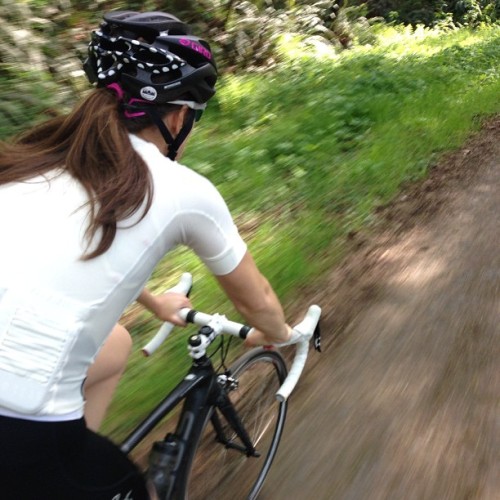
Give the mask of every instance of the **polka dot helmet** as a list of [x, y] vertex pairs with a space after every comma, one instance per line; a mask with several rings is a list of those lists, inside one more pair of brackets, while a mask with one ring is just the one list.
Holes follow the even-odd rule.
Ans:
[[208, 43], [201, 39], [192, 35], [188, 26], [172, 15], [160, 12], [139, 13], [132, 11], [114, 11], [104, 15], [104, 20], [98, 29], [93, 32], [88, 50], [88, 57], [84, 63], [84, 69], [90, 82], [102, 87], [117, 83], [134, 98], [160, 104], [182, 99], [192, 100], [197, 103], [205, 103], [214, 95], [217, 76], [217, 69]]

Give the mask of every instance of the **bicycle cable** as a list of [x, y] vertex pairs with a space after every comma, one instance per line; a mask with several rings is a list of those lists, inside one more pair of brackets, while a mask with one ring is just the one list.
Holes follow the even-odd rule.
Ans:
[[223, 336], [221, 336], [220, 341], [218, 345], [214, 350], [208, 357], [211, 359], [220, 351], [220, 359], [221, 361], [219, 365], [215, 370], [217, 373], [221, 370], [228, 371], [228, 369], [225, 362], [228, 355], [231, 343], [234, 338], [230, 338], [225, 340]]

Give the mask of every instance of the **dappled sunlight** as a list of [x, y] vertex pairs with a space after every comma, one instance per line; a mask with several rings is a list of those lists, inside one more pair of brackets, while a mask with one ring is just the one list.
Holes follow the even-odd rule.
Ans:
[[[477, 31], [452, 29], [447, 32], [437, 28], [429, 28], [419, 25], [414, 30], [411, 26], [401, 27], [391, 27], [385, 26], [381, 28], [375, 49], [382, 49], [384, 56], [390, 59], [399, 59], [406, 56], [413, 55], [417, 55], [423, 57], [431, 57], [452, 46], [465, 48], [483, 42], [484, 38], [479, 34], [481, 30]], [[494, 28], [483, 28], [483, 32], [487, 32], [494, 33]]]
[[[200, 20], [193, 33], [207, 34], [220, 72], [216, 93], [196, 127], [181, 162], [215, 184], [258, 267], [282, 302], [287, 322], [292, 324], [309, 302], [322, 305], [322, 354], [312, 353], [291, 401], [285, 430], [262, 500], [492, 500], [498, 496], [498, 479], [485, 486], [495, 472], [497, 453], [495, 400], [500, 382], [498, 366], [499, 271], [497, 174], [482, 178], [486, 168], [497, 171], [499, 119], [491, 130], [485, 117], [500, 112], [499, 26], [471, 29], [442, 17], [431, 18], [440, 28], [412, 27], [365, 18], [363, 8], [342, 27], [335, 9], [350, 9], [352, 2], [308, 2], [323, 16], [299, 19], [297, 8], [305, 2], [244, 1], [174, 2], [133, 2], [92, 0], [92, 8], [75, 10], [78, 2], [23, 1], [5, 2], [0, 21], [19, 22], [8, 12], [18, 6], [34, 15], [19, 16], [30, 35], [29, 52], [9, 38], [0, 41], [0, 139], [68, 106], [89, 87], [79, 68], [87, 50], [88, 28], [111, 6], [140, 8], [174, 6]], [[183, 377], [191, 362], [185, 341], [195, 327], [177, 328], [153, 358], [144, 358], [140, 350], [158, 329], [161, 321], [141, 306], [132, 303], [120, 320], [130, 331], [134, 341], [133, 353], [102, 431], [118, 441]], [[242, 320], [214, 277], [193, 251], [181, 246], [159, 261], [146, 286], [160, 294], [176, 284], [184, 271], [193, 274], [192, 304], [198, 310], [215, 310], [235, 320]], [[31, 52], [43, 62], [44, 73], [33, 72]], [[134, 456], [146, 466], [147, 448], [140, 448]], [[169, 423], [150, 436], [156, 439], [173, 429]], [[482, 126], [481, 142], [464, 140]], [[279, 348], [291, 360], [295, 347]], [[124, 102], [116, 100], [116, 109], [123, 113]], [[170, 223], [169, 213], [157, 225]]]
[[439, 259], [429, 259], [428, 261], [424, 260], [420, 262], [416, 262], [410, 266], [409, 266], [393, 277], [393, 281], [397, 284], [407, 284], [419, 287], [428, 283], [433, 279], [440, 275], [445, 269], [444, 263]]
[[[396, 52], [400, 52], [411, 49], [412, 51], [419, 50], [430, 53], [431, 49], [426, 46], [431, 45], [429, 41], [436, 38], [441, 44], [443, 37], [443, 31], [439, 29], [431, 29], [420, 25], [415, 28], [411, 26], [398, 26], [394, 27], [388, 26], [383, 26], [379, 28], [379, 34], [381, 35], [378, 39], [377, 45], [384, 47], [384, 50], [390, 49]], [[439, 51], [439, 46], [434, 48]], [[425, 41], [425, 43], [420, 43]]]
[[[452, 46], [466, 48], [482, 42], [485, 40], [478, 32], [454, 29], [447, 31], [437, 28], [429, 28], [419, 25], [414, 28], [410, 26], [400, 26], [394, 27], [383, 25], [376, 28], [377, 37], [373, 43], [361, 44], [355, 46], [348, 50], [342, 50], [320, 36], [311, 36], [307, 37], [293, 33], [285, 33], [280, 36], [278, 44], [278, 51], [282, 58], [292, 64], [308, 63], [307, 61], [327, 62], [331, 64], [341, 64], [363, 54], [378, 54], [384, 58], [398, 60], [409, 56], [432, 57]], [[491, 28], [484, 27], [483, 31], [493, 32]]]
[[381, 255], [380, 259], [381, 263], [394, 263], [401, 259], [401, 255], [411, 256], [412, 260], [407, 262], [405, 266], [396, 273], [393, 274], [390, 279], [391, 284], [398, 285], [405, 285], [415, 287], [421, 287], [429, 283], [434, 279], [447, 272], [447, 264], [444, 257], [438, 257], [431, 252], [427, 253], [428, 247], [419, 247], [418, 240], [411, 242], [407, 242], [402, 246], [395, 246], [388, 249]]
[[[473, 46], [472, 51], [449, 52], [430, 57], [398, 57], [396, 47], [360, 47], [329, 58], [312, 56], [312, 49], [303, 57], [309, 57], [305, 65], [298, 59], [266, 73], [226, 76], [186, 152], [185, 164], [206, 175], [220, 189], [262, 271], [285, 302], [300, 292], [302, 284], [323, 275], [346, 252], [346, 235], [353, 234], [372, 218], [373, 208], [394, 196], [402, 182], [414, 181], [424, 175], [437, 152], [461, 141], [478, 109], [491, 110], [498, 106], [498, 89], [493, 83], [490, 89], [471, 85], [482, 71], [490, 70], [490, 57], [499, 51], [493, 37], [483, 33], [482, 43]], [[331, 401], [319, 400], [327, 415], [339, 410], [345, 414], [345, 428], [357, 427], [351, 410], [358, 397], [375, 418], [387, 407], [404, 413], [418, 405], [436, 375], [433, 348], [441, 333], [431, 318], [421, 325], [413, 344], [404, 342], [406, 330], [414, 328], [418, 319], [445, 307], [446, 294], [438, 283], [451, 277], [446, 247], [437, 252], [423, 241], [425, 234], [419, 233], [406, 245], [395, 245], [380, 258], [381, 266], [400, 265], [385, 283], [374, 283], [372, 293], [384, 300], [363, 325], [365, 332], [375, 332], [352, 340], [361, 350], [343, 368], [332, 364]], [[168, 275], [174, 283], [181, 270], [195, 274], [194, 300], [206, 310], [222, 300], [222, 293], [193, 255], [172, 254], [153, 276], [152, 287], [159, 291]], [[420, 288], [435, 293], [430, 309], [416, 312], [408, 305]], [[428, 40], [433, 49], [461, 43], [470, 36], [454, 32]], [[368, 436], [358, 444], [367, 454], [376, 453], [379, 437]], [[370, 380], [349, 386], [360, 366], [372, 370]], [[129, 385], [120, 390], [123, 406], [141, 406], [143, 402], [128, 397]], [[403, 359], [390, 363], [383, 356], [384, 350]], [[155, 327], [138, 322], [137, 330], [146, 334]], [[408, 354], [414, 345], [422, 354], [418, 360]], [[403, 256], [412, 256], [411, 264], [399, 265]], [[214, 306], [230, 315], [231, 305]], [[338, 454], [350, 456], [350, 442]], [[394, 286], [394, 293], [387, 292], [385, 285]], [[413, 47], [409, 38], [403, 50]], [[418, 380], [409, 384], [408, 374]], [[291, 53], [299, 49], [290, 42]], [[312, 424], [304, 422], [304, 433]], [[359, 466], [353, 457], [352, 469]], [[387, 334], [391, 327], [398, 333]]]
[[340, 52], [327, 39], [312, 36], [307, 38], [298, 34], [289, 33], [285, 33], [279, 37], [278, 46], [278, 52], [282, 57], [291, 62], [295, 62], [299, 63], [310, 59], [322, 61], [334, 61], [340, 58]]
[[[431, 57], [451, 46], [468, 47], [483, 41], [482, 37], [475, 32], [455, 29], [451, 29], [447, 32], [439, 28], [429, 28], [419, 25], [414, 28], [410, 26], [402, 26], [392, 27], [386, 25], [376, 28], [377, 36], [373, 43], [359, 44], [347, 50], [340, 49], [321, 36], [305, 36], [293, 33], [285, 33], [280, 36], [278, 43], [278, 53], [286, 60], [293, 64], [313, 60], [320, 62], [336, 63], [340, 64], [345, 60], [349, 60], [358, 55], [370, 53], [379, 53], [389, 59], [398, 59], [410, 55], [416, 55], [424, 57]], [[482, 29], [491, 31], [490, 27]]]
[[[498, 162], [491, 152], [481, 157], [490, 170], [480, 181], [468, 176], [453, 190], [450, 184], [433, 194], [443, 200], [442, 210], [431, 210], [429, 219], [422, 213], [406, 213], [406, 231], [385, 233], [356, 258], [367, 258], [368, 264], [357, 260], [337, 274], [323, 293], [331, 309], [331, 320], [323, 327], [326, 359], [311, 360], [308, 375], [301, 384], [294, 413], [290, 415], [292, 437], [281, 445], [285, 463], [277, 475], [275, 497], [289, 498], [296, 492], [307, 492], [308, 498], [329, 498], [325, 492], [335, 492], [335, 498], [374, 499], [497, 499], [498, 479], [496, 463], [496, 401], [498, 382], [498, 252], [495, 246], [498, 222]], [[295, 450], [298, 440], [305, 435], [314, 460], [303, 464], [298, 477], [287, 470], [292, 458], [299, 460], [303, 453]], [[458, 152], [455, 162], [446, 165], [457, 168], [464, 158]], [[348, 307], [348, 318], [337, 318]], [[470, 161], [461, 171], [474, 167], [474, 161]]]

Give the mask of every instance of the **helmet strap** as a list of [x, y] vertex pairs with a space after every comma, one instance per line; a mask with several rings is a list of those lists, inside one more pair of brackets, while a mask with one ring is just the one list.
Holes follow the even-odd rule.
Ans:
[[165, 156], [174, 161], [177, 156], [178, 151], [191, 131], [195, 121], [196, 111], [190, 108], [188, 110], [182, 127], [177, 136], [174, 138], [168, 129], [158, 112], [154, 107], [147, 107], [145, 110], [159, 129], [168, 147], [168, 154]]

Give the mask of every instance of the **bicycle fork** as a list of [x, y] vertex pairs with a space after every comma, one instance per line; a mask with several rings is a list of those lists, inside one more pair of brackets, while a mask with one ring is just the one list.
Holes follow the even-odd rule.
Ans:
[[230, 426], [234, 431], [243, 444], [243, 446], [235, 442], [226, 435], [219, 417], [215, 410], [213, 412], [210, 418], [216, 434], [216, 439], [227, 448], [234, 449], [246, 454], [249, 457], [259, 457], [260, 455], [256, 450], [248, 433], [245, 428], [228, 395], [224, 389], [220, 387], [214, 405], [222, 414]]

